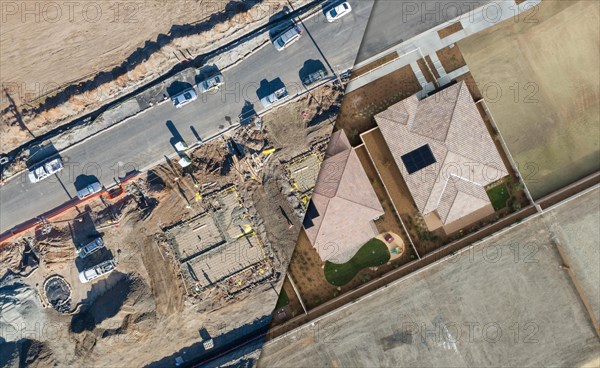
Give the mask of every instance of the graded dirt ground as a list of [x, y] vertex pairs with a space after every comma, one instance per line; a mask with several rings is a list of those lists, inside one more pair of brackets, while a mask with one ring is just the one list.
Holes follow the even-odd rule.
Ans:
[[[125, 185], [125, 192], [112, 200], [104, 193], [102, 199], [94, 198], [53, 218], [50, 233], [43, 233], [43, 224], [0, 246], [0, 293], [13, 293], [15, 298], [0, 298], [0, 306], [7, 321], [0, 319], [0, 362], [17, 367], [27, 359], [31, 366], [44, 367], [58, 364], [81, 367], [107, 365], [130, 366], [172, 366], [178, 356], [190, 359], [204, 353], [200, 331], [204, 327], [215, 341], [216, 348], [224, 348], [233, 340], [269, 323], [301, 225], [301, 219], [289, 199], [283, 162], [308, 150], [326, 149], [323, 143], [331, 133], [332, 126], [326, 122], [338, 107], [340, 90], [325, 86], [304, 97], [273, 110], [265, 118], [263, 132], [247, 126], [228, 133], [224, 139], [214, 140], [187, 152], [193, 163], [191, 173], [183, 174], [175, 161], [169, 160]], [[168, 242], [166, 229], [194, 216], [210, 212], [215, 202], [213, 195], [234, 183], [239, 199], [266, 256], [259, 271], [249, 268], [196, 292], [185, 264], [179, 262], [177, 248]], [[114, 272], [94, 282], [81, 283], [77, 273], [83, 269], [74, 249], [98, 235], [102, 236], [109, 252], [119, 264]], [[45, 304], [40, 290], [47, 277], [56, 274], [64, 277], [72, 290], [70, 314], [59, 313]], [[249, 178], [250, 159], [233, 160], [224, 142], [229, 138], [244, 144], [246, 155], [262, 162], [253, 167], [262, 169], [261, 174]], [[22, 265], [24, 245], [28, 240], [35, 248], [41, 263], [32, 273], [25, 275], [30, 269]], [[52, 334], [18, 335], [20, 327], [34, 329], [36, 323], [51, 327]], [[296, 138], [294, 142], [277, 139], [287, 131]], [[269, 146], [276, 151], [267, 156], [261, 152]], [[42, 303], [32, 303], [26, 298], [29, 294]], [[111, 216], [118, 216], [118, 225], [110, 222]], [[267, 277], [259, 277], [263, 268], [267, 270]], [[297, 309], [298, 302], [294, 299], [292, 307]], [[231, 262], [230, 257], [220, 262]]]
[[[563, 366], [578, 367], [596, 359], [600, 353], [600, 342], [566, 270], [561, 267], [562, 262], [543, 218], [538, 216], [477, 243], [472, 247], [362, 298], [346, 307], [303, 326], [266, 344], [258, 367], [352, 367], [371, 366], [404, 367], [408, 366], [429, 367], [435, 366], [454, 367], [468, 366], [485, 367]], [[598, 227], [597, 207], [591, 206], [578, 212], [570, 211], [568, 203], [564, 209], [552, 210], [561, 222], [569, 222], [571, 229], [583, 230]], [[597, 187], [583, 201], [599, 195]], [[578, 247], [577, 238], [571, 238], [569, 246]], [[597, 245], [585, 243], [586, 250]]]
[[567, 263], [574, 273], [576, 279], [585, 294], [591, 309], [597, 321], [600, 317], [600, 291], [598, 285], [600, 285], [600, 247], [598, 243], [600, 239], [600, 227], [596, 225], [600, 222], [600, 197], [597, 190], [593, 190], [553, 209], [547, 213], [546, 221], [551, 230], [555, 233], [562, 246]]
[[[283, 8], [282, 2], [268, 0], [247, 14], [237, 14], [244, 9], [240, 4], [222, 0], [210, 1], [186, 0], [169, 1], [163, 0], [115, 2], [104, 1], [85, 3], [78, 2], [68, 3], [41, 0], [34, 3], [18, 2], [3, 2], [2, 31], [0, 41], [2, 52], [2, 83], [15, 82], [21, 84], [29, 93], [28, 100], [67, 83], [78, 81], [102, 71], [119, 66], [129, 58], [135, 58], [138, 49], [157, 48], [169, 42], [204, 30], [207, 26], [199, 27], [200, 23], [209, 22], [216, 27], [201, 38], [205, 45], [195, 45], [185, 40], [179, 45], [184, 54], [177, 48], [168, 51], [169, 56], [177, 60], [188, 56], [184, 48], [206, 46], [234, 33], [244, 26], [271, 16]], [[218, 25], [230, 17], [228, 24]], [[210, 17], [222, 12], [218, 17]]]
[[539, 5], [520, 15], [519, 19], [504, 22], [462, 40], [458, 44], [475, 80], [479, 86], [495, 121], [534, 198], [538, 198], [599, 169], [600, 135], [600, 59], [599, 55], [600, 33], [600, 3], [592, 1], [542, 1]]
[[336, 129], [344, 129], [349, 139], [353, 145], [358, 145], [360, 142], [359, 134], [364, 132], [376, 126], [373, 116], [395, 103], [404, 99], [416, 93], [421, 89], [416, 77], [410, 66], [406, 66], [372, 82], [365, 86], [346, 94], [343, 100], [339, 115], [336, 120]]

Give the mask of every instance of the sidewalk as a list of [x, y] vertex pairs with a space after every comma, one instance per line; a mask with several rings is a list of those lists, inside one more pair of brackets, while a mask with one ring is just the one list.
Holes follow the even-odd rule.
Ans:
[[[354, 69], [358, 69], [394, 52], [398, 54], [398, 58], [358, 77], [348, 83], [345, 93], [349, 93], [391, 73], [420, 59], [430, 56], [440, 77], [437, 81], [439, 85], [446, 85], [454, 76], [461, 75], [454, 72], [447, 75], [437, 56], [436, 52], [480, 31], [484, 30], [506, 20], [510, 19], [539, 4], [542, 0], [530, 0], [517, 5], [514, 0], [510, 0], [491, 4], [478, 8], [473, 11], [451, 20], [397, 45], [356, 65]], [[457, 22], [461, 23], [463, 29], [444, 38], [440, 38], [438, 31]]]

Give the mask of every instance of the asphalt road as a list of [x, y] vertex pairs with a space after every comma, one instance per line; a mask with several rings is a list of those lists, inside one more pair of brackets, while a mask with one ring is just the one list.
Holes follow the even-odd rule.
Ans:
[[[492, 4], [493, 0], [470, 0], [466, 1], [446, 0], [431, 1], [387, 0], [375, 0], [369, 22], [356, 60], [357, 64], [378, 54], [397, 44], [408, 40], [438, 25], [469, 12], [479, 12], [484, 11], [490, 19], [495, 19], [498, 8]], [[482, 9], [474, 10], [487, 4], [491, 4]]]
[[76, 195], [75, 181], [81, 182], [82, 175], [96, 176], [105, 187], [112, 185], [115, 178], [124, 176], [129, 171], [146, 169], [175, 152], [173, 145], [174, 136], [179, 136], [189, 144], [197, 142], [196, 133], [203, 139], [212, 136], [229, 127], [229, 120], [235, 123], [241, 112], [251, 107], [260, 113], [263, 109], [259, 100], [277, 85], [273, 81], [279, 79], [293, 95], [302, 88], [300, 72], [308, 60], [309, 70], [319, 63], [338, 72], [352, 67], [374, 2], [362, 0], [350, 0], [354, 12], [334, 23], [328, 23], [322, 14], [305, 21], [306, 31], [301, 39], [280, 53], [270, 45], [259, 50], [238, 65], [223, 72], [225, 84], [219, 91], [201, 96], [195, 101], [179, 109], [174, 108], [169, 101], [160, 104], [79, 144], [60, 153], [66, 168], [55, 176], [35, 184], [29, 183], [26, 173], [11, 179], [0, 189], [0, 233], [10, 230], [17, 225], [59, 206]]

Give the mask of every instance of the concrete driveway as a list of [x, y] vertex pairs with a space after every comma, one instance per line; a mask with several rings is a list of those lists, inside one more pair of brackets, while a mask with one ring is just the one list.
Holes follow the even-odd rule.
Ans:
[[375, 0], [372, 10], [370, 20], [365, 32], [363, 40], [356, 61], [356, 65], [384, 51], [393, 46], [410, 39], [432, 28], [461, 15], [471, 12], [485, 12], [490, 19], [496, 16], [497, 7], [493, 5], [476, 10], [484, 5], [494, 3], [490, 0], [455, 1], [451, 0], [428, 1], [388, 0]]

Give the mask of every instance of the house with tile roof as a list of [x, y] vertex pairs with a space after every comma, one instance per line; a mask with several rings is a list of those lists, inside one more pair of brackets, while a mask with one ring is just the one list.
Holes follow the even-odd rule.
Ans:
[[340, 264], [349, 261], [366, 242], [379, 234], [373, 221], [383, 215], [384, 211], [355, 151], [351, 146], [345, 133], [341, 130], [333, 134], [304, 220], [304, 229], [311, 243], [316, 249], [322, 260]]
[[457, 231], [495, 212], [486, 191], [486, 186], [508, 175], [508, 171], [490, 135], [465, 83], [460, 82], [421, 100], [414, 95], [397, 103], [374, 117], [414, 200], [430, 231], [442, 228], [447, 234]]

